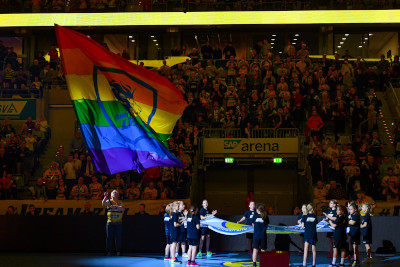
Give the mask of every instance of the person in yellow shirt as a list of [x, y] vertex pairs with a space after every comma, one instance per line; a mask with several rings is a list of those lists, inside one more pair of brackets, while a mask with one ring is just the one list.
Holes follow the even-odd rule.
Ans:
[[104, 197], [102, 201], [102, 206], [106, 207], [107, 211], [106, 240], [106, 255], [110, 257], [111, 253], [112, 243], [115, 237], [115, 244], [117, 256], [120, 256], [122, 239], [122, 221], [123, 213], [125, 209], [122, 203], [119, 199], [119, 194], [117, 190], [113, 190], [111, 193], [111, 200], [108, 196], [108, 192], [104, 192]]

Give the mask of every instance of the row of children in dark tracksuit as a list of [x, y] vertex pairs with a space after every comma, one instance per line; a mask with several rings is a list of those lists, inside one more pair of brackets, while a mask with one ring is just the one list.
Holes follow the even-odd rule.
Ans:
[[[206, 240], [207, 256], [211, 258], [212, 254], [209, 250], [210, 240], [210, 233], [208, 227], [200, 227], [200, 219], [203, 219], [213, 216], [218, 212], [216, 211], [209, 212], [207, 200], [203, 200], [202, 204], [203, 207], [200, 211], [200, 218], [197, 214], [198, 210], [196, 206], [192, 205], [189, 213], [186, 209], [185, 204], [181, 201], [176, 201], [167, 205], [165, 214], [164, 215], [165, 231], [167, 243], [165, 250], [165, 255], [164, 260], [170, 260], [171, 264], [181, 264], [182, 262], [178, 260], [179, 243], [181, 244], [182, 252], [182, 259], [187, 258], [188, 260], [187, 265], [197, 266], [200, 265], [194, 261], [196, 257], [203, 257], [201, 252], [204, 241]], [[186, 253], [186, 241], [189, 245], [188, 253]], [[197, 246], [200, 246], [199, 253], [196, 254], [197, 250]]]
[[[347, 209], [343, 206], [337, 205], [337, 200], [332, 200], [330, 203], [330, 210], [326, 213], [324, 213], [325, 219], [334, 229], [334, 233], [328, 233], [328, 238], [331, 238], [333, 249], [333, 258], [331, 267], [340, 266], [344, 266], [344, 263], [346, 255], [347, 241], [348, 239], [354, 251], [354, 260], [351, 266], [358, 266], [360, 263], [358, 247], [360, 243], [361, 234], [367, 251], [367, 257], [364, 261], [364, 263], [372, 263], [371, 247], [372, 241], [372, 226], [370, 212], [370, 207], [367, 203], [362, 206], [362, 216], [360, 216], [357, 206], [353, 202], [348, 203]], [[305, 229], [304, 236], [304, 249], [303, 266], [306, 266], [308, 254], [309, 246], [312, 245], [313, 261], [312, 266], [315, 266], [316, 262], [316, 258], [317, 226], [318, 221], [311, 203], [307, 205], [303, 205], [302, 210], [303, 213], [299, 215], [300, 222]], [[337, 263], [339, 252], [341, 253], [340, 263]]]

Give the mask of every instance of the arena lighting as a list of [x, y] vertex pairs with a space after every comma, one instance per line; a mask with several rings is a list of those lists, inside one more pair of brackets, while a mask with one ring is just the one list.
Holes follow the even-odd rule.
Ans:
[[344, 44], [344, 42], [340, 42], [340, 44]]
[[349, 34], [345, 34], [346, 37], [350, 35]]
[[277, 164], [282, 163], [282, 158], [273, 158], [273, 163]]
[[295, 33], [295, 36], [299, 36], [298, 32], [296, 35]]
[[271, 41], [275, 41], [275, 39], [271, 39]]
[[225, 158], [225, 163], [234, 163], [234, 158]]
[[246, 11], [206, 12], [129, 12], [83, 13], [35, 13], [13, 14], [0, 14], [0, 27], [53, 27], [55, 23], [64, 26], [150, 26], [161, 25], [166, 26], [186, 25], [190, 26], [199, 25], [275, 25], [316, 24], [381, 24], [400, 23], [400, 9], [392, 10], [323, 10], [301, 11]]
[[157, 40], [155, 39], [153, 39], [153, 42], [157, 42]]
[[368, 40], [368, 37], [363, 38], [366, 40]]
[[359, 46], [358, 47], [358, 48], [362, 48], [362, 45], [361, 45]]
[[343, 36], [342, 40], [346, 40], [345, 36], [344, 38]]
[[272, 34], [273, 37], [276, 37], [276, 34]]
[[132, 39], [134, 37], [130, 35], [129, 38]]
[[340, 44], [339, 46], [336, 47], [341, 48]]

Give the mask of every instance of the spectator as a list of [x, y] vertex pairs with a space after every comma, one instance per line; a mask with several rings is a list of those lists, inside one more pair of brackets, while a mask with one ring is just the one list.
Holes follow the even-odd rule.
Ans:
[[104, 191], [102, 186], [99, 182], [98, 184], [98, 179], [96, 175], [92, 176], [92, 182], [89, 186], [89, 198], [92, 200], [100, 200], [103, 195]]
[[234, 47], [232, 46], [232, 42], [230, 41], [224, 49], [223, 52], [223, 56], [224, 54], [225, 59], [227, 59], [231, 57], [235, 58], [236, 56], [236, 51]]
[[337, 181], [331, 181], [330, 184], [328, 193], [327, 198], [327, 199], [331, 199], [342, 200], [346, 199], [346, 193], [342, 186], [338, 186], [336, 182]]
[[136, 184], [133, 180], [130, 184], [130, 186], [126, 191], [126, 199], [129, 200], [136, 200], [140, 198], [141, 197], [141, 193], [139, 188], [135, 186], [137, 185]]
[[171, 56], [179, 56], [181, 55], [181, 51], [179, 50], [177, 45], [174, 45], [174, 47], [171, 51]]
[[56, 199], [59, 200], [65, 200], [66, 198], [67, 188], [65, 184], [63, 179], [59, 179], [59, 180], [58, 184], [56, 188], [57, 190], [57, 194]]
[[320, 155], [318, 155], [318, 150], [315, 146], [315, 148], [313, 148], [312, 154], [308, 155], [307, 160], [305, 164], [304, 171], [304, 173], [307, 173], [307, 167], [310, 166], [311, 173], [313, 185], [314, 184], [323, 178], [323, 166], [322, 159]]
[[325, 187], [324, 186], [322, 181], [318, 181], [316, 187], [314, 189], [314, 200], [321, 201], [327, 200], [326, 199], [329, 190]]
[[36, 212], [35, 206], [32, 204], [31, 203], [28, 207], [28, 212], [26, 214], [27, 216], [31, 216], [38, 215]]
[[30, 188], [32, 195], [32, 199], [35, 200], [47, 200], [47, 196], [45, 183], [44, 183], [42, 178], [38, 178], [37, 180], [37, 184], [33, 187], [30, 187]]
[[58, 193], [57, 192], [57, 186], [59, 183], [59, 179], [61, 179], [61, 172], [57, 167], [57, 163], [53, 161], [51, 164], [49, 169], [48, 169], [44, 172], [44, 176], [43, 178], [46, 183], [47, 189], [47, 195], [49, 199], [55, 199]]
[[154, 182], [156, 182], [160, 179], [160, 175], [161, 176], [159, 167], [153, 167], [146, 169], [142, 179], [142, 182], [146, 185], [150, 183], [151, 182], [153, 182], [153, 186], [154, 186]]
[[369, 204], [372, 209], [376, 208], [376, 204], [375, 202], [370, 196], [366, 195], [364, 191], [360, 190], [361, 191], [357, 191], [356, 194], [357, 197], [355, 202], [358, 207], [362, 207], [365, 204]]
[[183, 162], [185, 162], [189, 165], [192, 165], [192, 161], [189, 155], [185, 153], [183, 149], [181, 147], [178, 151], [178, 155], [177, 158]]
[[206, 41], [206, 44], [201, 48], [201, 52], [203, 59], [212, 59], [212, 55], [213, 51], [212, 47], [210, 45], [209, 41]]
[[316, 136], [320, 139], [321, 139], [322, 135], [322, 130], [324, 126], [324, 123], [322, 119], [315, 110], [312, 112], [312, 116], [309, 117], [307, 124], [307, 129], [309, 130], [310, 134], [311, 137]]
[[9, 206], [8, 207], [6, 214], [8, 216], [12, 216], [17, 215], [15, 212], [15, 207], [11, 205]]
[[75, 186], [73, 186], [71, 191], [70, 194], [70, 199], [80, 200], [81, 199], [85, 199], [89, 196], [89, 192], [87, 187], [84, 183], [84, 179], [83, 177], [79, 177], [78, 182]]
[[144, 203], [141, 203], [139, 206], [139, 211], [136, 213], [134, 214], [137, 216], [143, 216], [150, 215], [145, 211], [145, 207], [146, 207]]
[[66, 184], [68, 189], [68, 193], [70, 191], [76, 182], [76, 174], [78, 169], [77, 168], [73, 161], [73, 156], [71, 155], [68, 156], [68, 161], [64, 164], [63, 171], [64, 169]]
[[83, 141], [82, 135], [80, 131], [77, 131], [75, 137], [71, 142], [71, 152], [75, 153], [76, 152], [82, 153], [85, 148], [84, 139]]
[[[49, 65], [51, 69], [56, 70], [58, 61], [58, 52], [55, 45], [52, 45], [48, 52], [48, 54], [50, 57], [50, 65]], [[59, 7], [61, 7], [58, 4], [59, 1], [57, 1], [57, 5], [54, 6]], [[54, 4], [54, 1], [53, 2]]]
[[148, 200], [153, 200], [157, 199], [157, 197], [158, 193], [156, 188], [154, 188], [154, 183], [152, 182], [150, 182], [148, 187], [145, 187], [145, 188], [143, 192], [143, 199]]

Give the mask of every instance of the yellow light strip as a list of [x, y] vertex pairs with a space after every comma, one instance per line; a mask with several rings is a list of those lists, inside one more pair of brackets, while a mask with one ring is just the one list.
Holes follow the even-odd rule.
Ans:
[[361, 24], [400, 23], [400, 10], [333, 10], [323, 11], [320, 10], [316, 11], [241, 11], [219, 12], [132, 12], [110, 13], [40, 13], [18, 14], [0, 14], [0, 27], [30, 27], [53, 26], [55, 23], [63, 26], [138, 26], [173, 25], [177, 26], [182, 25], [276, 25], [299, 24], [342, 24], [357, 23]]

